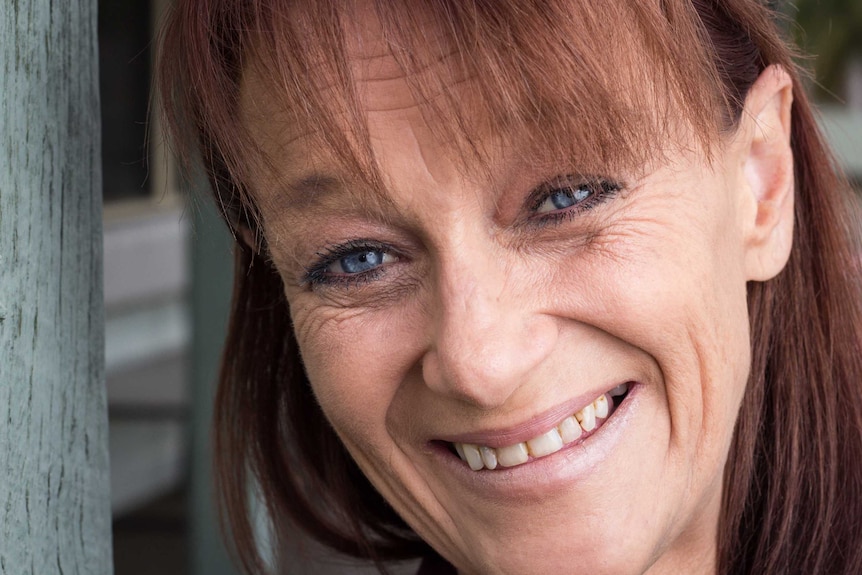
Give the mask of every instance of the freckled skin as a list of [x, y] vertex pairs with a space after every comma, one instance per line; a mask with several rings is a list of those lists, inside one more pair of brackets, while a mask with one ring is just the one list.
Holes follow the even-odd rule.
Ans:
[[[277, 126], [251, 123], [252, 133], [276, 156], [311, 147], [309, 166], [284, 161], [284, 173], [258, 176], [259, 201], [273, 258], [285, 282], [292, 318], [311, 385], [328, 419], [364, 472], [415, 530], [465, 573], [537, 574], [579, 572], [602, 574], [712, 573], [723, 469], [750, 366], [746, 281], [776, 274], [784, 261], [767, 268], [757, 253], [758, 209], [756, 189], [770, 186], [756, 178], [770, 170], [749, 170], [756, 131], [745, 117], [735, 136], [725, 139], [709, 165], [692, 139], [678, 143], [665, 162], [636, 175], [606, 175], [627, 180], [621, 193], [566, 221], [543, 227], [524, 224], [533, 216], [526, 200], [536, 184], [558, 177], [508, 158], [491, 166], [496, 174], [519, 174], [503, 186], [491, 186], [477, 173], [463, 174], [451, 161], [451, 150], [432, 136], [402, 79], [376, 83], [366, 69], [360, 86], [375, 150], [387, 179], [385, 218], [341, 192], [296, 211], [278, 210], [266, 178], [291, 177], [303, 169], [334, 170], [334, 162], [307, 137], [281, 142]], [[625, 432], [607, 455], [598, 432], [593, 446], [573, 453], [572, 460], [597, 461], [563, 489], [545, 489], [537, 479], [535, 494], [509, 498], [481, 490], [443, 465], [428, 443], [441, 437], [515, 425], [598, 386], [610, 388], [627, 380], [640, 383], [637, 400], [626, 417]], [[325, 245], [367, 238], [395, 247], [396, 255], [365, 282], [309, 287], [301, 277]], [[767, 104], [790, 89], [780, 79], [756, 85], [753, 116], [762, 110], [779, 117], [789, 96], [770, 109]], [[268, 101], [255, 92], [253, 102]]]

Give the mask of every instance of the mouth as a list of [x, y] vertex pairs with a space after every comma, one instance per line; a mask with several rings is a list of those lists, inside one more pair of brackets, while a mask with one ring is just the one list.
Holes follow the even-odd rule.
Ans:
[[474, 471], [490, 470], [513, 467], [541, 458], [549, 456], [569, 446], [580, 443], [593, 434], [611, 417], [613, 413], [628, 395], [630, 384], [624, 383], [602, 394], [580, 410], [564, 418], [549, 430], [533, 438], [511, 445], [496, 447], [466, 443], [450, 443], [450, 449], [454, 453]]

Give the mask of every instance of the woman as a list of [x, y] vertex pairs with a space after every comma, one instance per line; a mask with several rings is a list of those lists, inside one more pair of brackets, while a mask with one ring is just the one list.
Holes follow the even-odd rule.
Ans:
[[260, 572], [246, 502], [248, 482], [257, 481], [277, 537], [295, 523], [335, 550], [376, 561], [426, 556], [428, 572], [493, 573], [862, 573], [862, 454], [860, 294], [852, 233], [858, 228], [846, 185], [822, 143], [790, 56], [766, 7], [752, 0], [590, 3], [579, 0], [466, 2], [184, 0], [178, 4], [166, 27], [161, 74], [167, 114], [182, 152], [198, 148], [218, 202], [237, 239], [235, 296], [216, 409], [218, 487], [241, 560], [248, 572]]

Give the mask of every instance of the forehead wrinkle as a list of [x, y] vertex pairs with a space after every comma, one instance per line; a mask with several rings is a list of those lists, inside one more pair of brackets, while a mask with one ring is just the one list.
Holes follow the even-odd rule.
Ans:
[[349, 64], [352, 71], [352, 81], [365, 113], [413, 108], [436, 110], [435, 101], [455, 94], [464, 95], [470, 91], [469, 83], [475, 78], [456, 62], [452, 62], [463, 57], [454, 46], [448, 46], [446, 51], [432, 54], [418, 62], [408, 62], [396, 55], [395, 48], [389, 49], [384, 53], [367, 55], [359, 53], [351, 53]]
[[480, 113], [481, 107], [470, 102], [478, 99], [473, 78], [465, 78], [448, 82], [433, 93], [421, 93], [410, 86], [404, 78], [363, 80], [366, 90], [360, 92], [363, 103], [363, 111], [367, 113], [407, 110], [413, 108], [418, 110], [431, 121], [447, 112], [447, 97], [452, 98], [457, 97], [462, 102], [464, 107], [475, 107], [477, 113], [469, 116], [474, 125], [471, 131], [480, 131], [479, 127], [491, 124], [484, 114]]
[[[461, 101], [476, 100], [474, 77], [465, 73], [457, 73], [443, 61], [458, 57], [457, 51], [451, 51], [407, 72], [391, 52], [366, 56], [355, 54], [351, 55], [352, 81], [364, 114], [417, 108], [424, 115], [438, 111], [435, 105], [437, 101], [456, 94]], [[280, 94], [279, 85], [275, 75], [267, 76], [265, 70], [251, 63], [242, 75], [240, 94], [240, 118], [264, 150], [268, 150], [271, 156], [284, 156], [287, 149], [295, 147], [302, 138], [317, 136], [319, 128], [309, 121], [303, 121], [301, 106]], [[311, 74], [319, 100], [330, 103], [337, 102], [340, 94], [351, 89], [341, 85], [332, 74]], [[348, 115], [347, 110], [335, 107], [328, 110], [343, 123]], [[419, 87], [425, 75], [434, 80], [433, 92]], [[346, 134], [350, 132], [350, 126], [342, 126]]]
[[[323, 62], [309, 62], [315, 67], [306, 76], [316, 94], [315, 100], [323, 103], [323, 113], [335, 122], [333, 126], [348, 141], [354, 141], [358, 135], [348, 122], [349, 110], [340, 106], [346, 94], [354, 93], [367, 126], [370, 115], [380, 112], [393, 112], [414, 108], [432, 124], [437, 123], [454, 102], [470, 102], [478, 113], [482, 109], [473, 76], [461, 60], [464, 56], [453, 43], [438, 39], [424, 43], [423, 53], [418, 55], [404, 52], [384, 36], [370, 33], [367, 27], [354, 28], [356, 21], [347, 20], [345, 53], [348, 75], [343, 78]], [[240, 101], [241, 122], [249, 128], [266, 164], [271, 168], [287, 162], [300, 162], [309, 155], [301, 140], [306, 137], [321, 144], [332, 136], [323, 133], [312, 117], [304, 116], [311, 111], [280, 89], [279, 74], [268, 73], [266, 49], [262, 47], [258, 59], [250, 61], [242, 75]], [[487, 114], [476, 113], [458, 117], [454, 130], [479, 135], [489, 128]], [[306, 183], [298, 182], [299, 189], [312, 189]], [[370, 18], [374, 24], [379, 25], [376, 18]]]
[[[354, 68], [354, 81], [382, 80], [400, 78], [405, 79], [429, 76], [433, 78], [441, 78], [447, 75], [454, 81], [467, 75], [465, 67], [459, 64], [463, 57], [456, 47], [450, 46], [447, 50], [432, 55], [419, 62], [407, 62], [403, 57], [399, 58], [392, 48], [386, 48], [384, 52], [377, 54], [370, 54], [354, 53], [350, 54], [348, 63]], [[447, 74], [440, 74], [441, 70]]]

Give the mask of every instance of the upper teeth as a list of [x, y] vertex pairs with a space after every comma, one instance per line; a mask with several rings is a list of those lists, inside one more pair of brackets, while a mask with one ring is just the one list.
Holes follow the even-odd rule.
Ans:
[[610, 415], [612, 401], [608, 396], [613, 397], [624, 395], [628, 390], [628, 384], [622, 384], [600, 396], [590, 404], [574, 414], [565, 418], [557, 426], [542, 434], [525, 442], [497, 448], [467, 443], [455, 443], [454, 446], [460, 458], [467, 463], [475, 472], [484, 468], [492, 470], [499, 466], [510, 467], [526, 463], [530, 456], [537, 458], [546, 456], [561, 450], [563, 446], [579, 439], [583, 433], [592, 431], [598, 426], [597, 418], [603, 420]]

